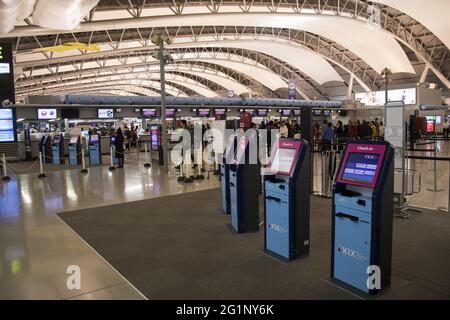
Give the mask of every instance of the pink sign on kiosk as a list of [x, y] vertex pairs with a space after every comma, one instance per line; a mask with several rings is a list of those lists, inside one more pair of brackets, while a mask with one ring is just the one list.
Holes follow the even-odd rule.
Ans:
[[376, 184], [386, 149], [386, 145], [372, 144], [357, 144], [349, 143], [347, 146], [346, 152], [343, 159], [343, 165], [337, 177], [336, 182], [345, 183], [360, 186], [374, 188]]
[[278, 140], [272, 153], [270, 165], [270, 170], [272, 173], [279, 174], [287, 175], [291, 176], [295, 167], [294, 163], [295, 164], [299, 155], [299, 151], [302, 144], [302, 141], [282, 140]]

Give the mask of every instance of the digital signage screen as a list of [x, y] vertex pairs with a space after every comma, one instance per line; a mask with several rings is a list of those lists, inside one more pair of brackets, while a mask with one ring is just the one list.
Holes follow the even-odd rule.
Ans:
[[329, 117], [331, 115], [331, 111], [329, 110], [323, 110], [323, 114], [325, 117]]
[[257, 115], [261, 117], [266, 117], [268, 113], [268, 109], [258, 109], [257, 111]]
[[55, 108], [39, 108], [38, 111], [38, 119], [41, 120], [49, 120], [56, 119], [57, 117], [57, 109]]
[[98, 118], [101, 119], [110, 119], [114, 118], [114, 109], [98, 109]]
[[378, 167], [379, 154], [375, 154], [359, 153], [353, 152], [349, 153], [342, 176], [342, 180], [346, 180], [370, 185], [372, 184]]
[[[413, 105], [417, 103], [417, 88], [406, 88], [404, 89], [396, 89], [388, 90], [388, 101], [403, 101], [405, 105]], [[367, 106], [382, 106], [386, 103], [385, 95], [385, 91], [375, 91], [371, 92], [356, 93], [354, 98]]]
[[294, 110], [293, 111], [293, 116], [297, 116], [296, 117], [301, 115], [301, 110], [296, 109]]
[[226, 114], [226, 109], [214, 109], [214, 112], [216, 116], [222, 116]]
[[165, 110], [166, 116], [167, 117], [175, 117], [175, 114], [176, 110], [174, 109], [167, 109]]
[[281, 115], [284, 117], [290, 117], [291, 115], [291, 110], [287, 109], [282, 109], [281, 111]]
[[15, 140], [14, 118], [14, 113], [12, 108], [0, 108], [0, 143], [3, 142], [14, 142]]
[[198, 116], [205, 117], [209, 117], [210, 115], [210, 109], [198, 109]]
[[152, 118], [150, 117], [155, 117], [157, 116], [157, 112], [156, 109], [142, 109], [142, 113], [143, 117]]
[[253, 109], [247, 109], [243, 110], [247, 113], [248, 113], [252, 116], [254, 116], [254, 114], [255, 110]]
[[66, 119], [78, 119], [79, 117], [79, 109], [71, 108], [70, 109], [66, 108], [62, 108], [61, 111], [61, 118]]
[[322, 111], [320, 110], [313, 110], [313, 116], [321, 116], [322, 115]]

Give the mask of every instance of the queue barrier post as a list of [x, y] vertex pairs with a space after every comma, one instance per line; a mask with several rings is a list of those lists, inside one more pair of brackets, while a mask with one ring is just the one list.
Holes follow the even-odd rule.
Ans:
[[2, 181], [10, 181], [11, 179], [8, 175], [7, 169], [7, 165], [6, 158], [5, 154], [3, 152], [2, 156], [3, 172]]
[[147, 144], [144, 142], [143, 141], [144, 145], [145, 157], [145, 161], [146, 161], [144, 165], [145, 168], [150, 168], [151, 166], [150, 161], [148, 155], [148, 151]]
[[110, 164], [109, 171], [113, 171], [117, 169], [116, 168], [114, 165], [114, 159], [113, 148], [111, 145], [110, 150]]
[[44, 172], [43, 160], [43, 156], [42, 152], [39, 152], [39, 158], [40, 172], [38, 176], [38, 178], [45, 178], [46, 176], [46, 174]]
[[88, 173], [88, 170], [86, 169], [85, 158], [84, 148], [81, 149], [82, 166], [82, 170], [79, 172], [84, 173]]

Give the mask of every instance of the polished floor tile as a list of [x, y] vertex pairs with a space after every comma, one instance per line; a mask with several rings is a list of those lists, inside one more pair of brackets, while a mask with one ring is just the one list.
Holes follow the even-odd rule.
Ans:
[[[143, 299], [142, 295], [131, 286], [78, 236], [62, 222], [56, 213], [120, 203], [215, 188], [219, 186], [218, 178], [212, 174], [209, 179], [186, 184], [176, 182], [177, 172], [173, 169], [167, 174], [156, 165], [149, 169], [144, 168], [144, 155], [133, 155], [124, 168], [110, 172], [107, 166], [90, 168], [89, 173], [85, 175], [81, 174], [78, 169], [48, 170], [46, 179], [39, 179], [34, 171], [28, 174], [10, 173], [12, 181], [0, 183], [0, 299]], [[68, 290], [66, 284], [69, 275], [66, 271], [69, 265], [78, 265], [81, 269], [81, 290]], [[15, 167], [26, 168], [27, 163], [15, 163]]]

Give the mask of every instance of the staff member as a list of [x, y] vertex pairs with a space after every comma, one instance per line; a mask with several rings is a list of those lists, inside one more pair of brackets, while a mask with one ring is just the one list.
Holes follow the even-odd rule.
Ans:
[[121, 128], [118, 128], [116, 134], [116, 138], [114, 143], [115, 147], [115, 155], [118, 160], [118, 168], [123, 168], [124, 164], [124, 136], [122, 132]]

